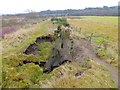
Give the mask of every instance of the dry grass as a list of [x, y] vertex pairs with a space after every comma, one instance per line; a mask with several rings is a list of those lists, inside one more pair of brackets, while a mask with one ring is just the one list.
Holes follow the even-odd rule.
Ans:
[[69, 21], [71, 25], [79, 29], [80, 26], [82, 29], [82, 31], [83, 33], [88, 32], [95, 33], [97, 35], [104, 35], [105, 36], [106, 35], [113, 39], [114, 41], [117, 40], [118, 40], [118, 24], [117, 23], [113, 24], [111, 24], [108, 22], [109, 23], [105, 23], [103, 22], [98, 20], [97, 22], [96, 19], [88, 19], [84, 18], [86, 19], [82, 18], [84, 19], [79, 19], [75, 20], [77, 19], [74, 20], [70, 19]]
[[[63, 71], [64, 69], [63, 74], [63, 75], [59, 77], [53, 79], [49, 81], [47, 81], [49, 82], [45, 84], [41, 87], [46, 88], [114, 88], [116, 87], [115, 84], [107, 70], [102, 66], [91, 60], [92, 61], [87, 61], [85, 65], [92, 65], [92, 68], [88, 69], [90, 68], [85, 68], [87, 67], [83, 65], [83, 66], [78, 62], [76, 62], [62, 66], [61, 67]], [[83, 71], [82, 70], [84, 71], [82, 75], [77, 77], [75, 77], [75, 73], [79, 71]]]
[[1, 53], [5, 56], [9, 56], [11, 52], [12, 54], [14, 53], [16, 54], [24, 51], [24, 49], [28, 47], [29, 44], [34, 42], [36, 38], [37, 37], [48, 34], [47, 30], [45, 26], [46, 23], [49, 23], [45, 21], [46, 22], [43, 22], [39, 24], [35, 25], [32, 25], [30, 28], [24, 29], [21, 28], [21, 29], [13, 33], [6, 35], [5, 37], [0, 43], [2, 43], [3, 48], [2, 46], [3, 52]]

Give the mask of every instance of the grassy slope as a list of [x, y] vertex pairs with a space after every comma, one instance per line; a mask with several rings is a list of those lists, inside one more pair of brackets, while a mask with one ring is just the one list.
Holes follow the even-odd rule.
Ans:
[[[92, 60], [89, 61], [86, 61], [86, 63], [82, 65], [82, 64], [78, 62], [68, 63], [58, 68], [58, 70], [60, 69], [62, 73], [62, 74], [61, 76], [59, 71], [58, 75], [48, 82], [41, 87], [48, 88], [114, 88], [116, 87], [115, 84], [107, 70], [101, 65], [100, 65]], [[82, 75], [77, 77], [75, 77], [76, 72], [82, 72], [80, 71], [84, 71]], [[90, 67], [92, 68], [89, 68]]]
[[[34, 42], [37, 37], [48, 34], [49, 32], [47, 31], [49, 31], [47, 27], [50, 27], [50, 23], [49, 21], [45, 21], [31, 27], [32, 28], [18, 30], [18, 31], [8, 35], [6, 35], [5, 39], [2, 41], [1, 42], [3, 46], [3, 50], [2, 57], [3, 65], [2, 71], [3, 69], [2, 75], [3, 83], [3, 87], [13, 87], [20, 88], [35, 87], [39, 87], [40, 83], [46, 79], [50, 78], [51, 75], [49, 75], [43, 74], [42, 68], [39, 67], [39, 66], [32, 63], [23, 65], [24, 66], [19, 66], [19, 63], [23, 62], [21, 61], [28, 59], [26, 60], [38, 61], [42, 59], [33, 55], [24, 55], [22, 54], [25, 49], [31, 44]], [[45, 50], [43, 45], [45, 45], [49, 43], [44, 43], [39, 46], [43, 47], [42, 51], [43, 57], [41, 58], [44, 59], [49, 56], [47, 55], [46, 57], [45, 53], [46, 50], [47, 48], [47, 50], [49, 54], [50, 51], [48, 47], [48, 50], [47, 47], [46, 49]]]
[[[112, 17], [106, 16], [102, 17], [98, 16], [82, 16], [81, 19], [71, 19], [69, 20], [70, 24], [72, 24], [78, 31], [79, 34], [79, 29], [81, 26], [81, 31], [84, 36], [88, 37], [92, 34], [90, 33], [94, 33], [92, 39], [93, 42], [97, 44], [97, 45], [101, 47], [98, 50], [98, 54], [99, 56], [104, 58], [106, 61], [107, 62], [117, 67], [118, 65], [118, 17]], [[107, 47], [107, 51], [104, 46], [105, 46], [106, 43]], [[79, 36], [81, 36], [80, 34]]]
[[[42, 70], [39, 66], [32, 63], [26, 64], [22, 66], [18, 66], [20, 61], [24, 60], [25, 59], [30, 59], [34, 61], [38, 60], [40, 60], [32, 55], [26, 56], [21, 53], [27, 48], [30, 43], [33, 43], [36, 37], [47, 34], [47, 29], [50, 29], [50, 23], [47, 21], [43, 22], [42, 22], [36, 26], [36, 25], [31, 28], [23, 30], [13, 33], [13, 35], [7, 35], [5, 39], [1, 42], [3, 45], [3, 59], [2, 57], [3, 65], [3, 71], [2, 75], [3, 81], [3, 87], [9, 87], [24, 88], [28, 88], [32, 87], [33, 88], [38, 88], [43, 86], [40, 85], [44, 85], [45, 82], [45, 86], [49, 87], [83, 87], [81, 88], [88, 87], [94, 87], [98, 88], [105, 87], [115, 87], [115, 85], [110, 76], [108, 72], [103, 68], [105, 67], [100, 66], [94, 62], [89, 62], [93, 65], [91, 69], [86, 69], [86, 67], [83, 67], [76, 63], [68, 64], [63, 65], [57, 69], [55, 69], [52, 73], [48, 74], [43, 74]], [[62, 77], [55, 80], [55, 81], [50, 78], [53, 76], [55, 76], [59, 74], [61, 70], [61, 69], [65, 69], [65, 76]], [[79, 79], [74, 77], [74, 74], [80, 70], [86, 70], [83, 76], [80, 78]], [[42, 46], [44, 49], [44, 45], [46, 45], [46, 43], [44, 43], [39, 46]], [[47, 80], [50, 80], [49, 84], [46, 84]], [[108, 82], [107, 84], [103, 84], [104, 82]], [[74, 22], [73, 20], [74, 24], [76, 21]], [[44, 50], [43, 53], [45, 53]], [[89, 79], [92, 78], [91, 80]], [[45, 50], [46, 52], [46, 49]]]
[[[3, 55], [7, 56], [10, 55], [11, 52], [13, 55], [13, 53], [17, 54], [22, 52], [26, 49], [24, 48], [27, 48], [29, 44], [34, 42], [37, 36], [38, 37], [46, 34], [47, 30], [46, 32], [45, 25], [47, 22], [43, 22], [41, 23], [36, 26], [37, 25], [30, 27], [32, 28], [18, 30], [18, 31], [13, 33], [13, 34], [6, 35], [5, 39], [2, 41], [3, 49]], [[16, 49], [20, 48], [19, 49], [19, 50]]]

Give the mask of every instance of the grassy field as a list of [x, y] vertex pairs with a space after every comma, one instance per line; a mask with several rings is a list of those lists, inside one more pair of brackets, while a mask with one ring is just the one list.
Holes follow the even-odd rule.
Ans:
[[[2, 73], [0, 76], [2, 75], [2, 85], [0, 81], [0, 86], [1, 84], [3, 88], [52, 88], [114, 88], [116, 87], [115, 83], [110, 75], [108, 71], [105, 67], [90, 59], [86, 60], [84, 64], [82, 64], [78, 62], [66, 63], [57, 68], [50, 73], [48, 74], [43, 73], [43, 69], [37, 65], [33, 63], [29, 63], [21, 65], [20, 65], [23, 60], [27, 60], [31, 61], [36, 62], [42, 61], [47, 59], [51, 53], [51, 50], [54, 44], [55, 43], [52, 44], [48, 42], [44, 42], [39, 45], [41, 49], [41, 51], [40, 56], [36, 56], [31, 54], [27, 55], [23, 54], [23, 53], [30, 44], [34, 43], [37, 37], [48, 35], [50, 33], [54, 34], [53, 33], [53, 31], [56, 27], [56, 25], [51, 23], [49, 19], [44, 21], [40, 21], [42, 22], [32, 25], [28, 28], [24, 29], [22, 28], [13, 33], [7, 35], [6, 34], [4, 39], [0, 41], [0, 44], [2, 48], [0, 48], [2, 50], [0, 58], [1, 69]], [[101, 57], [108, 63], [113, 65], [113, 66], [117, 67], [118, 61], [117, 54], [118, 56], [118, 24], [117, 17], [107, 17], [87, 16], [83, 16], [79, 18], [78, 17], [74, 17], [74, 19], [68, 19], [69, 24], [73, 26], [76, 31], [75, 31], [74, 35], [78, 37], [83, 37], [87, 38], [88, 37], [93, 33], [92, 42], [99, 46], [96, 53]], [[83, 72], [83, 74], [77, 77], [75, 76], [77, 72]], [[107, 49], [105, 48], [104, 43], [107, 43]], [[80, 27], [81, 29], [81, 34], [80, 31]]]
[[[76, 28], [78, 34], [82, 37], [83, 34], [86, 37], [90, 37], [93, 32], [92, 42], [93, 42], [99, 46], [98, 51], [97, 55], [98, 54], [101, 57], [105, 59], [106, 61], [107, 62], [111, 64], [116, 67], [118, 67], [118, 17], [113, 17], [101, 16], [103, 17], [99, 16], [81, 16], [80, 18], [79, 16], [79, 20], [77, 16], [76, 19], [69, 19], [69, 23], [74, 27]], [[80, 31], [80, 27], [81, 29], [81, 36], [79, 32]]]

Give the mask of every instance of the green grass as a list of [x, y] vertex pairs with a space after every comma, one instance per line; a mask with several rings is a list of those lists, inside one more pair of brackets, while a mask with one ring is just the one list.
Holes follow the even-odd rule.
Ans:
[[39, 67], [39, 66], [32, 63], [28, 63], [30, 64], [25, 64], [25, 65], [14, 68], [14, 67], [9, 68], [5, 73], [3, 70], [3, 74], [4, 78], [2, 78], [6, 81], [3, 82], [3, 87], [16, 88], [30, 88], [30, 87], [34, 88], [38, 88], [40, 87], [40, 83], [43, 83], [41, 82], [47, 80], [52, 76], [45, 74], [43, 74], [43, 72], [42, 68]]
[[47, 42], [45, 41], [40, 44], [39, 45], [40, 52], [39, 55], [39, 59], [44, 60], [42, 61], [47, 61], [50, 57], [52, 53], [54, 44], [54, 42]]
[[90, 19], [95, 21], [104, 23], [109, 24], [119, 25], [118, 24], [118, 17], [114, 16], [83, 16], [80, 18]]
[[110, 24], [114, 25], [118, 25], [118, 18], [120, 17], [114, 16], [70, 16], [67, 18], [76, 20], [80, 19], [78, 20], [84, 20], [88, 21], [88, 20], [101, 23], [107, 24], [111, 25]]

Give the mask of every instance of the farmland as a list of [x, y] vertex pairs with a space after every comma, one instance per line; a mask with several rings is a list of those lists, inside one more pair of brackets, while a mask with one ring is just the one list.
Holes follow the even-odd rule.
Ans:
[[[43, 73], [43, 68], [40, 63], [44, 63], [48, 61], [51, 55], [53, 47], [54, 47], [55, 43], [55, 41], [50, 41], [43, 38], [46, 37], [50, 37], [50, 38], [54, 37], [54, 31], [57, 27], [59, 23], [54, 23], [50, 20], [51, 18], [43, 20], [41, 20], [34, 24], [33, 23], [28, 26], [22, 24], [21, 26], [12, 32], [8, 33], [5, 34], [3, 39], [0, 42], [1, 48], [1, 55], [0, 64], [2, 64], [2, 83], [0, 83], [2, 88], [116, 88], [118, 83], [117, 81], [118, 77], [117, 71], [118, 65], [118, 17], [106, 16], [79, 16], [81, 17], [75, 16], [71, 16], [67, 17], [64, 17], [72, 28], [70, 37], [72, 38], [73, 42], [73, 49], [72, 56], [73, 54], [72, 62], [67, 62], [54, 69], [54, 70], [49, 73]], [[30, 52], [28, 48], [33, 46], [35, 46], [35, 52]], [[66, 21], [65, 20], [61, 21], [67, 26], [69, 24], [64, 23]], [[9, 27], [14, 26], [16, 27], [16, 25], [9, 25]], [[3, 23], [3, 26], [6, 27], [5, 25], [7, 25]], [[30, 50], [34, 51], [33, 47], [32, 49]], [[29, 52], [24, 52], [28, 50]], [[31, 54], [26, 54], [26, 53], [30, 53]], [[12, 19], [14, 22], [13, 18]]]
[[[106, 62], [107, 62], [113, 65], [114, 66], [119, 67], [117, 66], [118, 64], [118, 55], [117, 57], [118, 49], [118, 17], [100, 17], [90, 16], [92, 17], [88, 16], [90, 17], [81, 17], [81, 19], [71, 20], [69, 20], [71, 24], [72, 25], [78, 29], [78, 31], [80, 27], [81, 29], [81, 31], [84, 36], [89, 37], [91, 34], [92, 33], [94, 34], [92, 39], [92, 43], [93, 42], [98, 45], [100, 49], [98, 49], [98, 53], [101, 57], [105, 58]], [[107, 50], [102, 49], [106, 47], [103, 46], [106, 46]], [[112, 56], [113, 54], [113, 58]]]

